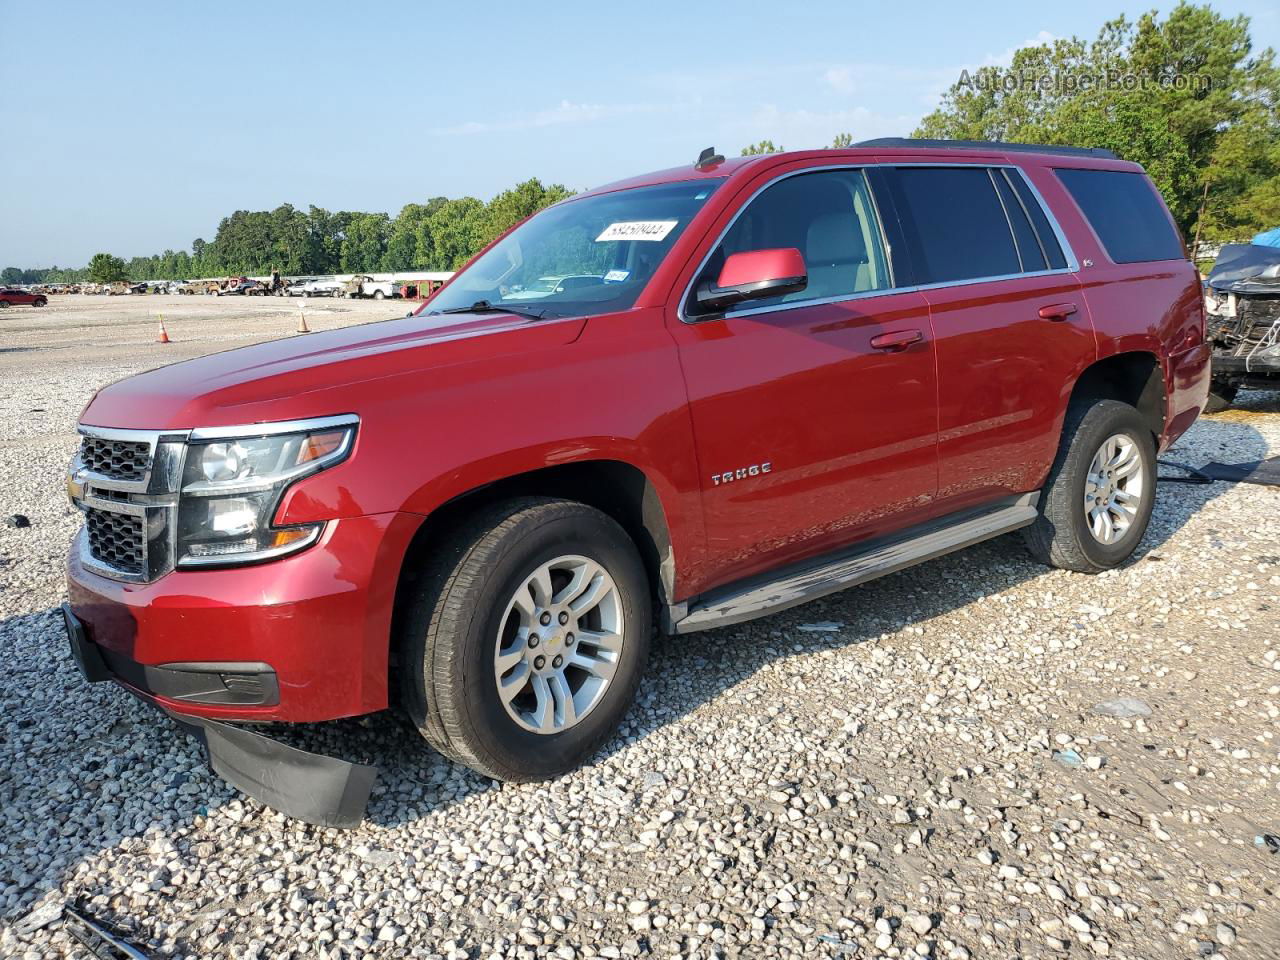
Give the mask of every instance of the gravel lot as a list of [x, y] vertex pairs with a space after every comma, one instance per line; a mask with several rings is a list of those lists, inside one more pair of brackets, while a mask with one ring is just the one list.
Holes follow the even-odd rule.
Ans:
[[[754, 624], [658, 643], [638, 702], [622, 732], [591, 765], [552, 784], [494, 785], [433, 755], [390, 715], [315, 730], [313, 741], [384, 768], [365, 825], [346, 833], [300, 825], [242, 798], [205, 769], [200, 751], [155, 711], [108, 684], [86, 686], [68, 659], [60, 618], [63, 554], [79, 522], [61, 490], [79, 409], [102, 383], [172, 360], [293, 333], [297, 302], [206, 298], [70, 297], [0, 315], [0, 518], [23, 513], [30, 527], [0, 526], [0, 649], [9, 665], [0, 681], [0, 956], [85, 956], [56, 922], [28, 932], [61, 903], [77, 899], [158, 955], [196, 957], [771, 956], [1249, 958], [1280, 957], [1280, 847], [1280, 500], [1274, 487], [1165, 484], [1139, 557], [1122, 570], [1092, 578], [1037, 567], [1012, 536]], [[1280, 454], [1280, 394], [1248, 393], [1237, 410], [1200, 421], [1169, 456], [1195, 464]], [[308, 321], [318, 329], [395, 315], [401, 305], [309, 301]], [[155, 345], [155, 312], [163, 313], [175, 344]]]

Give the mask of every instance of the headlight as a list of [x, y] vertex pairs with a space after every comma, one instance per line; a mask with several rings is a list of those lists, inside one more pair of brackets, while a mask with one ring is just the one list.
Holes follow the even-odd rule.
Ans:
[[179, 567], [242, 563], [269, 559], [304, 548], [318, 539], [324, 524], [276, 527], [271, 523], [284, 491], [295, 481], [340, 462], [349, 455], [355, 432], [355, 422], [334, 426], [330, 421], [310, 431], [234, 437], [212, 436], [194, 432], [186, 453], [178, 511], [177, 554]]

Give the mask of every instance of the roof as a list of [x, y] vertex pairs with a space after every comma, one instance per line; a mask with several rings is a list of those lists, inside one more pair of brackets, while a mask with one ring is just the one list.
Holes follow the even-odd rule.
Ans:
[[794, 151], [730, 158], [713, 165], [698, 167], [693, 163], [652, 172], [602, 185], [569, 199], [632, 188], [703, 179], [725, 178], [754, 167], [774, 166], [797, 160], [844, 159], [852, 163], [891, 162], [904, 160], [931, 159], [946, 162], [1014, 162], [1043, 161], [1052, 166], [1064, 166], [1063, 160], [1069, 158], [1072, 166], [1137, 172], [1142, 169], [1139, 165], [1117, 158], [1112, 151], [1100, 148], [1058, 146], [987, 141], [933, 140], [906, 138], [881, 138], [862, 142], [848, 148]]

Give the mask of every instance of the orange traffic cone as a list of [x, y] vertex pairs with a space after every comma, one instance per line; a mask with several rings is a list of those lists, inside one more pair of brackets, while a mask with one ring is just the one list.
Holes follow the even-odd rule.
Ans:
[[172, 342], [166, 330], [162, 316], [158, 316], [158, 334], [156, 342], [163, 344], [167, 344]]
[[297, 333], [307, 333], [311, 332], [307, 324], [305, 314], [305, 310], [300, 303], [299, 318], [296, 330]]

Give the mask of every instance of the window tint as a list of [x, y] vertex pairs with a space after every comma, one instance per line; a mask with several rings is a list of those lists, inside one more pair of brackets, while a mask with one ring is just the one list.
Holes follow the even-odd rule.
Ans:
[[1007, 175], [1034, 227], [1051, 269], [1064, 269], [1067, 265], [1062, 249], [1038, 199], [1032, 191], [1020, 171], [1007, 171]]
[[1046, 269], [1046, 259], [1039, 240], [1032, 227], [1027, 214], [1006, 178], [1006, 171], [993, 168], [990, 172], [1013, 231], [1021, 266], [1024, 272], [1042, 271]]
[[1180, 241], [1154, 188], [1143, 174], [1096, 170], [1058, 169], [1056, 173], [1093, 227], [1111, 260], [1118, 263], [1182, 259], [1184, 254]]
[[1008, 220], [986, 167], [902, 167], [897, 169], [896, 199], [908, 235], [917, 283], [937, 283], [1018, 274], [1021, 268]]
[[808, 284], [803, 291], [744, 303], [744, 309], [797, 301], [825, 299], [888, 288], [891, 284], [878, 224], [864, 175], [858, 169], [801, 174], [778, 181], [754, 199], [737, 218], [703, 270], [696, 285], [717, 279], [726, 257], [737, 252], [793, 246], [802, 252], [808, 272]]

